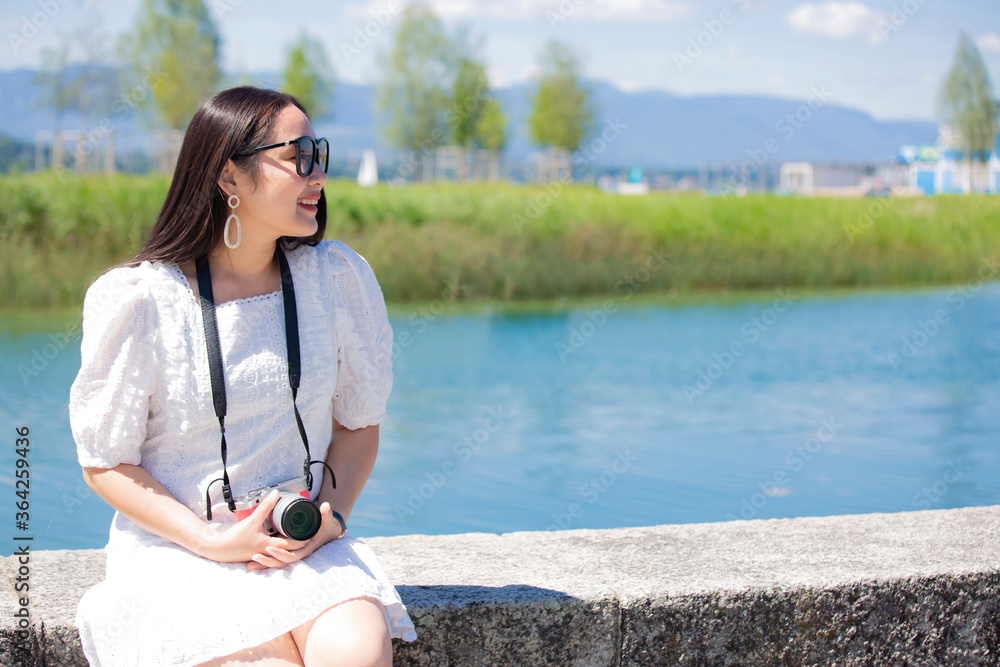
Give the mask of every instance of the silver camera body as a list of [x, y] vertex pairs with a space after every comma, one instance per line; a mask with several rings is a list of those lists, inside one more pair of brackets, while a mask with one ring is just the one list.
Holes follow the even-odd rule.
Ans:
[[308, 483], [306, 476], [299, 476], [274, 486], [258, 488], [235, 500], [236, 506], [235, 516], [238, 523], [250, 516], [270, 493], [276, 489], [279, 493], [279, 499], [263, 525], [270, 535], [281, 535], [290, 539], [304, 541], [313, 537], [320, 529], [322, 522], [322, 516], [317, 504], [310, 499]]

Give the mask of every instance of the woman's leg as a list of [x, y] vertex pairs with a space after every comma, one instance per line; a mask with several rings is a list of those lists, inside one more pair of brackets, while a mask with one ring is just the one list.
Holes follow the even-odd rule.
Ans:
[[248, 665], [254, 665], [260, 667], [303, 667], [303, 663], [291, 634], [287, 633], [264, 644], [204, 663], [201, 667], [244, 667]]
[[316, 618], [292, 630], [291, 634], [306, 667], [392, 667], [392, 649], [390, 632], [385, 619], [384, 609], [378, 601], [370, 598], [358, 598], [343, 602], [328, 609]]

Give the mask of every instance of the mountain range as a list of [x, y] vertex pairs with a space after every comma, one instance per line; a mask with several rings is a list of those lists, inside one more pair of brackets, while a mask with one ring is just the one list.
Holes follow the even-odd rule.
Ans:
[[[681, 96], [662, 91], [624, 91], [609, 82], [592, 81], [588, 84], [596, 117], [595, 133], [580, 151], [589, 164], [601, 169], [639, 167], [663, 169], [737, 165], [747, 160], [773, 166], [790, 160], [833, 163], [892, 162], [902, 144], [933, 144], [937, 137], [937, 123], [919, 120], [877, 120], [862, 111], [837, 105], [835, 96], [821, 87], [813, 89], [805, 99], [796, 100], [753, 95]], [[372, 86], [338, 82], [331, 101], [329, 116], [313, 122], [318, 134], [329, 137], [335, 155], [353, 160], [366, 148], [375, 148], [382, 161], [394, 153], [379, 137], [374, 102], [378, 91]], [[0, 133], [20, 141], [33, 142], [37, 131], [54, 129], [57, 121], [53, 110], [35, 105], [40, 93], [33, 70], [0, 71]], [[148, 113], [141, 111], [135, 102], [143, 90], [124, 88], [106, 117], [91, 119], [89, 126], [98, 126], [102, 120], [112, 122], [119, 150], [149, 146], [149, 131], [156, 126]], [[509, 119], [506, 158], [524, 162], [536, 148], [530, 141], [526, 119], [530, 113], [532, 84], [521, 84], [494, 91]], [[60, 121], [63, 129], [81, 127], [80, 116], [68, 111]], [[281, 76], [273, 73], [257, 73], [248, 77], [252, 82], [278, 82]]]

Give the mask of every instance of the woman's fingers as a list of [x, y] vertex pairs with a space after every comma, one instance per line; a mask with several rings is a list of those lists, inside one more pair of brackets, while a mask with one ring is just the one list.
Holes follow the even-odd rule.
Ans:
[[260, 553], [252, 555], [252, 563], [256, 563], [264, 568], [278, 568], [283, 567], [287, 564], [268, 555]]
[[288, 564], [299, 559], [294, 552], [274, 546], [269, 546], [265, 548], [266, 553], [274, 559], [283, 562], [284, 564]]
[[256, 570], [272, 568], [280, 568], [300, 560], [302, 556], [298, 554], [276, 546], [269, 545], [264, 548], [264, 553], [257, 553], [252, 556], [252, 560], [247, 563], [247, 570]]
[[276, 490], [272, 490], [256, 508], [252, 515], [255, 519], [257, 525], [263, 529], [264, 523], [267, 520], [278, 501], [280, 493]]

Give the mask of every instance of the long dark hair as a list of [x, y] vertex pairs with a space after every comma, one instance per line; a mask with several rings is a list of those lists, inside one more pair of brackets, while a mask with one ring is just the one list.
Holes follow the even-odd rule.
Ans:
[[[194, 115], [185, 134], [167, 197], [145, 244], [129, 264], [134, 266], [144, 261], [164, 261], [178, 263], [196, 260], [207, 255], [222, 242], [225, 222], [230, 212], [226, 198], [217, 183], [226, 162], [230, 159], [256, 183], [259, 176], [260, 153], [249, 153], [253, 148], [267, 144], [278, 113], [290, 104], [309, 114], [302, 103], [292, 95], [248, 86], [239, 86], [222, 91], [205, 102]], [[326, 226], [326, 194], [321, 192], [317, 213], [318, 231], [310, 237], [298, 238], [283, 237], [286, 249], [304, 243], [315, 247], [323, 237]]]

